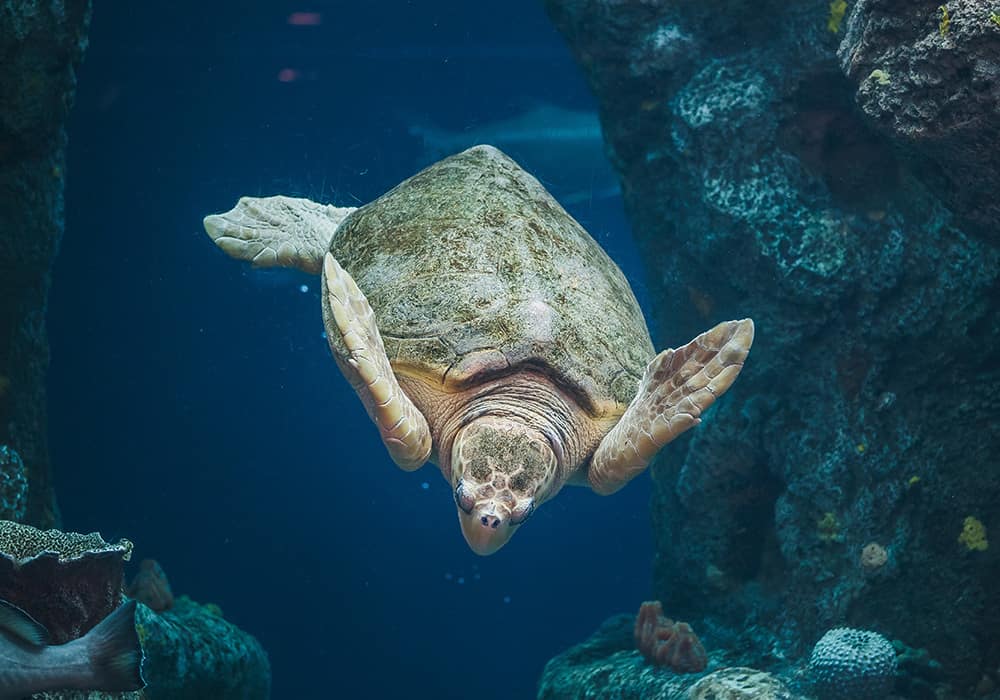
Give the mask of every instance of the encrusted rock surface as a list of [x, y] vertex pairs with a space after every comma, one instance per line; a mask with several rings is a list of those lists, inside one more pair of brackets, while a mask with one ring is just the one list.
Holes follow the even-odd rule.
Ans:
[[781, 680], [766, 672], [753, 669], [727, 666], [727, 655], [724, 650], [712, 654], [709, 668], [705, 673], [677, 674], [665, 668], [648, 663], [636, 649], [633, 633], [635, 619], [633, 615], [621, 614], [608, 619], [586, 640], [550, 660], [544, 669], [539, 686], [538, 700], [748, 700], [801, 700], [800, 696], [791, 692]]
[[23, 462], [17, 452], [8, 446], [0, 444], [0, 519], [19, 521], [25, 517], [28, 497], [28, 481], [26, 471]]
[[845, 37], [838, 52], [844, 72], [855, 87], [857, 102], [872, 124], [889, 138], [912, 166], [912, 171], [954, 212], [961, 222], [971, 230], [1000, 242], [1000, 165], [1000, 6], [990, 0], [964, 0], [942, 4], [939, 0], [857, 0], [847, 18]]
[[75, 71], [86, 49], [91, 8], [89, 0], [0, 0], [0, 438], [20, 454], [26, 467], [29, 484], [25, 521], [43, 527], [55, 526], [59, 520], [51, 483], [46, 431], [45, 382], [49, 353], [45, 319], [51, 266], [63, 229], [63, 192], [65, 167], [66, 121], [75, 91]]
[[[1000, 628], [999, 547], [971, 548], [958, 541], [966, 517], [975, 517], [990, 535], [1000, 522], [1000, 474], [994, 464], [1000, 449], [1000, 258], [995, 237], [970, 228], [951, 195], [926, 178], [930, 152], [904, 142], [866, 107], [862, 74], [843, 70], [836, 50], [866, 22], [858, 13], [876, 9], [891, 14], [892, 2], [860, 2], [839, 19], [827, 0], [748, 3], [646, 0], [546, 0], [546, 9], [565, 37], [597, 96], [610, 158], [620, 172], [626, 206], [645, 261], [660, 347], [679, 343], [720, 319], [752, 316], [757, 325], [756, 343], [737, 386], [719, 401], [701, 426], [666, 449], [654, 470], [655, 596], [719, 645], [802, 657], [829, 627], [861, 626], [930, 652], [956, 696], [967, 697], [985, 669], [1000, 667], [1000, 648], [979, 643]], [[960, 94], [978, 91], [980, 44], [948, 54], [956, 61], [973, 60], [967, 71], [951, 66]], [[972, 143], [990, 139], [994, 113], [962, 127]], [[886, 551], [882, 566], [863, 567], [860, 552], [873, 541]], [[902, 31], [897, 52], [907, 52], [915, 35]], [[994, 232], [1000, 229], [989, 208], [979, 211]], [[963, 10], [952, 17], [953, 40], [959, 33]], [[987, 105], [992, 84], [976, 104]]]
[[169, 611], [158, 614], [140, 603], [137, 612], [137, 629], [146, 657], [142, 671], [148, 684], [144, 692], [147, 700], [199, 700], [205, 698], [216, 700], [267, 700], [270, 696], [271, 674], [267, 654], [256, 639], [224, 619], [217, 606], [197, 604], [183, 595]]

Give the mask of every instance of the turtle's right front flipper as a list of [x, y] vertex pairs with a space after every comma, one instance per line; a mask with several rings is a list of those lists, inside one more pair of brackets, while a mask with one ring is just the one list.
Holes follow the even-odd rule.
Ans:
[[328, 252], [324, 262], [325, 291], [323, 308], [324, 320], [331, 349], [339, 365], [378, 427], [383, 441], [391, 456], [398, 466], [407, 471], [416, 470], [428, 460], [432, 447], [432, 437], [426, 418], [401, 388], [391, 366], [370, 304], [353, 279]]
[[311, 274], [320, 274], [323, 259], [340, 224], [354, 209], [320, 204], [307, 199], [282, 196], [263, 197], [242, 197], [232, 210], [223, 214], [209, 215], [203, 221], [206, 232], [221, 249], [232, 257], [250, 262], [256, 267], [292, 267]]

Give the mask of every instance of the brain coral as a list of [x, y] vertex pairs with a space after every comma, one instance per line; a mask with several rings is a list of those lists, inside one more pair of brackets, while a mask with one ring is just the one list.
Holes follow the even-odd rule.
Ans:
[[879, 633], [849, 628], [837, 628], [827, 631], [814, 647], [809, 664], [809, 670], [816, 693], [821, 700], [880, 700], [888, 695], [893, 686], [897, 665], [895, 650], [889, 640]]

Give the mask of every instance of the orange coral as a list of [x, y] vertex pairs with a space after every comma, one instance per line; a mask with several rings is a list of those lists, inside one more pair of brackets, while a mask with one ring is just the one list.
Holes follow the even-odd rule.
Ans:
[[172, 607], [174, 599], [170, 585], [162, 568], [154, 559], [144, 559], [140, 565], [140, 569], [126, 590], [127, 595], [141, 602], [156, 612], [162, 612]]
[[707, 664], [707, 655], [700, 641], [688, 624], [683, 622], [676, 622], [662, 615], [662, 604], [658, 601], [643, 602], [637, 615], [634, 634], [637, 648], [650, 663], [661, 666], [665, 666], [678, 673], [696, 673], [704, 670]]

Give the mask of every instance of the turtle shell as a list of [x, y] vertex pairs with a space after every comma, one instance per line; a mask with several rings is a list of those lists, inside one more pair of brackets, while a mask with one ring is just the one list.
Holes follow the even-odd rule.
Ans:
[[459, 390], [496, 375], [528, 368], [547, 373], [595, 417], [621, 413], [633, 397], [644, 370], [654, 351], [642, 312], [624, 274], [595, 241], [535, 179], [504, 154], [491, 146], [477, 146], [430, 166], [344, 219], [329, 249], [369, 299], [394, 372], [441, 383], [448, 390]]

